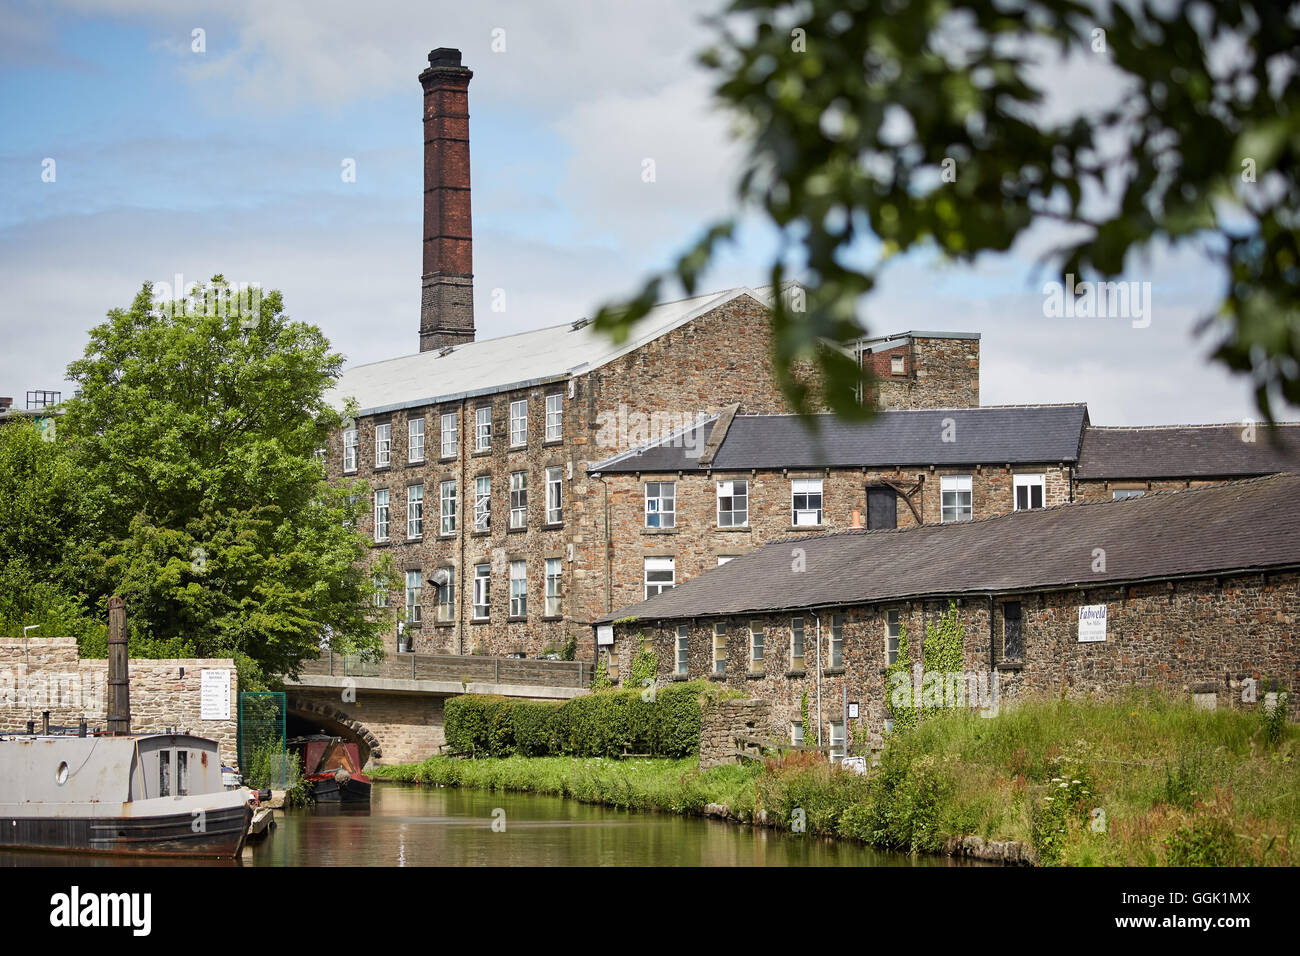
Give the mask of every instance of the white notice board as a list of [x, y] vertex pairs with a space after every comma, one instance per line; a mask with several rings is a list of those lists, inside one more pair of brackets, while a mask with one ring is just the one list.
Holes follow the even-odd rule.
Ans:
[[597, 640], [598, 646], [612, 645], [614, 642], [613, 625], [597, 625]]
[[206, 669], [201, 672], [201, 720], [229, 720], [231, 711], [230, 688], [230, 671], [226, 670]]
[[1107, 620], [1107, 604], [1079, 606], [1079, 617], [1078, 642], [1102, 642], [1106, 640]]

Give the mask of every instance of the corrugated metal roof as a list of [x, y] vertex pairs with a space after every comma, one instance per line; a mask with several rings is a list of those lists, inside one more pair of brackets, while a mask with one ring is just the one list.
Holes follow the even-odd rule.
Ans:
[[618, 346], [605, 334], [596, 332], [589, 323], [575, 329], [571, 323], [455, 346], [449, 353], [433, 350], [348, 368], [326, 396], [328, 403], [339, 409], [349, 397], [356, 398], [361, 415], [448, 401], [565, 379], [573, 372], [583, 372], [602, 365], [740, 296], [747, 295], [765, 305], [770, 301], [771, 287], [755, 289], [741, 287], [657, 305], [648, 315], [633, 325], [630, 336]]
[[[1013, 406], [883, 411], [868, 421], [847, 422], [828, 414], [812, 416], [817, 428], [795, 415], [736, 415], [709, 467], [715, 470], [802, 467], [881, 467], [919, 465], [1073, 462], [1078, 458], [1080, 437], [1087, 415], [1086, 404]], [[699, 469], [698, 453], [714, 427], [712, 421], [696, 427], [705, 433], [669, 444], [652, 444], [589, 466], [592, 472], [683, 471]]]
[[[992, 592], [1011, 593], [1051, 587], [1092, 586], [1300, 565], [1300, 476], [1285, 474], [1194, 489], [1151, 494], [1136, 498], [1070, 504], [959, 523], [935, 524], [894, 531], [853, 531], [777, 541], [701, 574], [674, 589], [600, 618], [604, 623], [631, 616], [653, 621], [859, 604], [908, 598]], [[1098, 547], [1105, 551], [1105, 571], [1094, 571]], [[795, 548], [803, 550], [801, 561], [795, 561]]]
[[1088, 427], [1084, 436], [1078, 471], [1079, 479], [1142, 479], [1255, 476], [1285, 471], [1300, 472], [1300, 423], [1283, 423], [1270, 432], [1263, 423], [1251, 428], [1243, 424], [1133, 427]]

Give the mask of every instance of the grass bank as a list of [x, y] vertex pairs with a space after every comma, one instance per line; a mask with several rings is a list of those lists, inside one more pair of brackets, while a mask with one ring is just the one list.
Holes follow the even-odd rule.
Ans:
[[709, 804], [726, 804], [733, 818], [863, 841], [881, 848], [939, 853], [963, 837], [1031, 846], [1042, 865], [1291, 865], [1300, 857], [1300, 728], [1233, 711], [1205, 712], [1156, 693], [1134, 693], [1113, 701], [1030, 701], [992, 720], [957, 712], [930, 719], [914, 730], [894, 735], [867, 777], [844, 773], [815, 758], [699, 770], [694, 760], [626, 760], [559, 757], [464, 760], [436, 757], [417, 764], [377, 769], [375, 776], [408, 782], [549, 794], [631, 809], [702, 815]]

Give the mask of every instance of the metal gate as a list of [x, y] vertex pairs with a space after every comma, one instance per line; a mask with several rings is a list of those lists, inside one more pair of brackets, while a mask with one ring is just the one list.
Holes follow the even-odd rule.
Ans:
[[287, 789], [288, 765], [286, 743], [286, 695], [282, 692], [240, 692], [239, 697], [238, 720], [238, 762], [245, 785], [258, 788]]

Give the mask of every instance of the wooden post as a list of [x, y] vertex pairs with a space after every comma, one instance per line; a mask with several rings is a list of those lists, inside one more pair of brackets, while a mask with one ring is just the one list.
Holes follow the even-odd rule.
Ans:
[[125, 605], [122, 598], [113, 595], [108, 602], [109, 619], [108, 634], [108, 699], [107, 730], [112, 735], [130, 735], [130, 700]]

